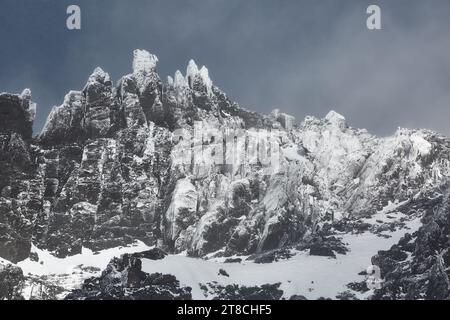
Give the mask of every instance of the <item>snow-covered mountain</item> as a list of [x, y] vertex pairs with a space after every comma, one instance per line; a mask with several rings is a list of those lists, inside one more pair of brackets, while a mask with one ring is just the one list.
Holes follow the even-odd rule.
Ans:
[[[99, 292], [110, 286], [118, 271], [126, 274], [121, 278], [134, 277], [133, 287], [144, 287], [130, 298], [169, 298], [167, 292], [177, 292], [175, 298], [202, 297], [236, 298], [250, 293], [259, 298], [319, 297], [345, 297], [345, 286], [370, 264], [371, 257], [393, 245], [409, 230], [410, 251], [403, 260], [390, 262], [388, 270], [382, 266], [389, 254], [379, 254], [373, 259], [386, 275], [394, 271], [397, 264], [422, 259], [425, 231], [414, 233], [420, 226], [419, 217], [426, 216], [435, 233], [448, 225], [436, 222], [435, 211], [448, 221], [448, 179], [450, 172], [450, 139], [431, 131], [399, 128], [393, 136], [380, 138], [349, 126], [342, 115], [331, 110], [323, 119], [307, 116], [300, 124], [291, 116], [274, 109], [270, 116], [248, 111], [230, 100], [211, 80], [208, 69], [190, 61], [184, 74], [178, 71], [164, 83], [156, 71], [158, 57], [143, 50], [135, 50], [132, 71], [114, 84], [106, 71], [96, 68], [81, 91], [69, 91], [61, 105], [53, 108], [41, 133], [33, 138], [32, 127], [36, 107], [27, 88], [21, 95], [0, 94], [0, 255], [0, 285], [16, 283], [0, 297], [33, 296], [29, 291], [31, 282], [55, 293], [51, 297], [62, 298], [71, 290], [70, 298], [94, 298], [80, 282], [88, 276], [96, 276], [115, 255], [126, 254], [112, 261], [96, 283]], [[330, 282], [334, 287], [321, 286], [319, 279], [329, 277], [338, 259], [345, 257], [345, 271], [349, 276]], [[57, 265], [66, 265], [67, 261], [77, 261], [79, 277], [67, 279]], [[432, 277], [446, 280], [447, 264], [442, 255], [428, 263], [440, 263]], [[123, 297], [124, 287], [132, 285], [126, 281], [116, 286], [116, 296], [96, 295], [105, 298]], [[151, 276], [169, 270], [180, 280]], [[449, 248], [443, 235], [432, 248]], [[393, 290], [384, 288], [375, 292], [381, 298]], [[105, 259], [94, 265], [91, 261], [97, 253]], [[167, 252], [154, 259], [154, 247]], [[179, 270], [192, 268], [188, 276]], [[18, 283], [28, 288], [17, 291]], [[32, 275], [24, 276], [20, 268]], [[423, 267], [420, 274], [431, 270]], [[406, 295], [389, 296], [400, 299]], [[68, 268], [73, 272], [74, 262]]]

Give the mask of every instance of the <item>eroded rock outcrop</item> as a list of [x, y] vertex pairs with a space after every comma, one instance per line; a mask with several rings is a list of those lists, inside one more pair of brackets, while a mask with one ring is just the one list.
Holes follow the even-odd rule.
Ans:
[[365, 131], [350, 127], [344, 117], [333, 111], [323, 118], [307, 117], [298, 125], [293, 117], [276, 110], [267, 116], [241, 108], [214, 84], [206, 67], [198, 67], [193, 60], [189, 62], [185, 74], [178, 71], [164, 83], [157, 72], [158, 57], [143, 50], [135, 50], [132, 71], [114, 84], [105, 70], [96, 68], [81, 91], [69, 91], [61, 106], [53, 108], [41, 133], [32, 140], [31, 127], [35, 108], [28, 89], [20, 95], [1, 94], [0, 99], [0, 163], [0, 256], [14, 262], [28, 258], [31, 243], [60, 257], [77, 254], [85, 247], [95, 251], [129, 244], [138, 239], [151, 246], [157, 244], [173, 253], [186, 251], [190, 256], [254, 254], [295, 245], [307, 238], [314, 238], [327, 221], [370, 215], [390, 203], [408, 202], [434, 191], [450, 173], [450, 140], [432, 131], [399, 129], [392, 137], [378, 138]]
[[5, 264], [0, 261], [0, 300], [23, 300], [21, 293], [21, 288], [25, 279], [22, 271], [19, 267], [9, 264]]
[[36, 148], [30, 145], [33, 121], [37, 106], [31, 100], [31, 93], [30, 89], [25, 89], [21, 95], [0, 94], [0, 216], [0, 257], [15, 262], [25, 259], [30, 252], [33, 224], [41, 205], [40, 180], [35, 174], [38, 167], [34, 161], [34, 156]]
[[108, 265], [99, 278], [91, 278], [85, 281], [81, 289], [75, 290], [64, 299], [69, 300], [168, 300], [192, 300], [191, 288], [187, 287], [181, 287], [177, 279], [171, 275], [165, 275], [157, 273], [153, 274], [149, 274], [142, 271], [142, 258], [155, 260], [164, 258], [165, 254], [157, 249], [151, 251], [134, 254], [126, 254], [118, 258], [114, 258]]
[[[383, 281], [381, 288], [375, 291], [372, 299], [403, 299], [412, 300], [416, 299], [439, 300], [447, 300], [450, 296], [450, 249], [450, 193], [449, 184], [445, 183], [440, 189], [441, 193], [435, 197], [420, 203], [420, 209], [424, 210], [423, 225], [415, 234], [406, 234], [399, 242], [387, 251], [381, 251], [372, 258], [372, 263], [380, 267]], [[436, 197], [439, 203], [436, 204]]]

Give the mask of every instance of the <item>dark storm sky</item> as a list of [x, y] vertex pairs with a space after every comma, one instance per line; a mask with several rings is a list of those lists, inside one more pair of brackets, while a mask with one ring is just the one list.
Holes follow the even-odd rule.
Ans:
[[[66, 91], [81, 89], [94, 68], [100, 65], [115, 80], [131, 71], [132, 49], [147, 49], [159, 57], [158, 71], [163, 79], [180, 69], [184, 72], [189, 59], [194, 58], [198, 64], [208, 66], [212, 80], [243, 107], [266, 113], [276, 107], [294, 115], [300, 120], [306, 115], [324, 116], [331, 108], [342, 113], [353, 127], [364, 127], [374, 133], [385, 135], [393, 133], [398, 126], [430, 128], [450, 135], [450, 0], [401, 0], [379, 1], [351, 0], [163, 0], [2, 0], [0, 6], [0, 91], [19, 92], [26, 87], [31, 88], [39, 108], [34, 131], [40, 130], [52, 106], [61, 104]], [[381, 5], [383, 31], [369, 31], [366, 27], [366, 9], [369, 4]], [[71, 4], [78, 4], [82, 11], [82, 31], [67, 31], [66, 26], [66, 7]]]

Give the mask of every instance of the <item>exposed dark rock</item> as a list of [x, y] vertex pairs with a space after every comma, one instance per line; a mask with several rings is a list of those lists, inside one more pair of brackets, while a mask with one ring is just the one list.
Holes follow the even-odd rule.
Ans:
[[164, 259], [167, 255], [167, 253], [162, 250], [158, 248], [153, 248], [153, 249], [142, 252], [132, 254], [134, 255], [132, 256], [143, 259], [158, 260]]
[[242, 259], [240, 258], [228, 258], [224, 260], [224, 263], [241, 263], [242, 261]]
[[322, 243], [316, 243], [311, 245], [309, 253], [311, 255], [318, 256], [322, 256], [331, 257], [335, 258], [336, 256], [332, 249]]
[[0, 300], [23, 300], [23, 297], [21, 295], [21, 287], [23, 284], [24, 278], [22, 270], [18, 267], [10, 264], [4, 265], [0, 263]]
[[[385, 298], [408, 297], [446, 298], [449, 236], [448, 210], [433, 211], [449, 198], [439, 189], [449, 168], [450, 140], [432, 131], [401, 129], [390, 139], [377, 138], [364, 131], [349, 127], [341, 115], [331, 111], [324, 119], [308, 117], [298, 126], [287, 114], [275, 112], [268, 116], [242, 109], [212, 83], [206, 68], [199, 69], [192, 60], [185, 77], [178, 71], [173, 79], [164, 84], [156, 70], [157, 57], [139, 50], [134, 53], [133, 73], [124, 76], [115, 87], [107, 73], [99, 68], [95, 69], [82, 90], [68, 92], [61, 106], [53, 108], [42, 131], [34, 140], [31, 131], [35, 109], [28, 89], [20, 95], [0, 94], [0, 256], [16, 263], [27, 258], [38, 259], [30, 250], [32, 244], [61, 258], [80, 253], [84, 247], [99, 253], [103, 249], [129, 245], [139, 240], [150, 246], [156, 245], [171, 253], [187, 252], [192, 257], [204, 257], [215, 252], [217, 256], [251, 255], [256, 263], [267, 263], [290, 258], [289, 247], [309, 251], [311, 255], [333, 257], [348, 251], [338, 233], [374, 233], [382, 237], [390, 237], [389, 233], [405, 228], [405, 217], [395, 220], [395, 212], [386, 213], [387, 222], [367, 223], [365, 219], [390, 204], [398, 204], [398, 210], [409, 215], [424, 214], [424, 227], [417, 233], [405, 236], [398, 245], [380, 253], [372, 259], [382, 270], [386, 286], [374, 296]], [[168, 292], [178, 286], [172, 276], [142, 275], [138, 259], [163, 259], [166, 254], [156, 248], [146, 252], [126, 257], [125, 282], [116, 283], [111, 269], [100, 278], [88, 281], [82, 290], [72, 294], [77, 298], [114, 298], [172, 297]], [[269, 286], [262, 288], [228, 288], [223, 295], [277, 297], [278, 291]], [[262, 159], [262, 151], [274, 156], [280, 150], [279, 168], [275, 170]], [[275, 134], [276, 146], [268, 144], [268, 136]], [[181, 287], [176, 297], [188, 297]], [[345, 213], [345, 218], [336, 218], [338, 213]], [[251, 141], [256, 134], [261, 140]], [[235, 258], [225, 262], [241, 262]], [[205, 126], [195, 130], [199, 123]]]
[[220, 269], [218, 275], [225, 276], [225, 277], [229, 277], [229, 275], [224, 269]]
[[39, 260], [39, 257], [37, 253], [35, 252], [30, 252], [29, 257], [30, 260], [36, 262], [40, 261]]
[[35, 106], [31, 101], [31, 92], [27, 89], [20, 95], [15, 95], [2, 93], [0, 96], [0, 131], [6, 133], [17, 133], [25, 140], [30, 140], [32, 136], [32, 128], [35, 112]]
[[308, 300], [307, 298], [301, 295], [294, 295], [290, 297], [289, 300]]
[[391, 272], [398, 264], [398, 262], [405, 260], [408, 256], [407, 254], [399, 249], [395, 244], [390, 250], [384, 251], [379, 251], [377, 255], [372, 258], [372, 264], [380, 267], [382, 275]]
[[268, 263], [277, 262], [277, 261], [291, 258], [293, 255], [290, 251], [290, 249], [279, 249], [277, 250], [273, 250], [266, 252], [258, 254], [252, 255], [246, 259], [248, 260], [252, 260], [256, 263], [262, 264], [264, 263]]
[[339, 293], [336, 297], [336, 299], [341, 300], [360, 300], [358, 299], [357, 299], [356, 295], [348, 291], [346, 291]]
[[369, 289], [367, 286], [367, 285], [366, 281], [363, 281], [359, 282], [353, 282], [347, 285], [348, 288], [354, 291], [360, 292], [363, 293], [368, 291]]
[[[171, 275], [164, 275], [159, 273], [149, 274], [142, 271], [142, 262], [138, 256], [155, 258], [155, 250], [151, 254], [147, 253], [130, 255], [126, 254], [119, 258], [114, 258], [98, 278], [91, 278], [85, 281], [81, 289], [74, 290], [73, 292], [66, 296], [65, 300], [171, 300], [191, 300], [191, 288], [187, 287], [180, 287], [179, 283], [175, 277]], [[157, 258], [161, 257], [158, 254]]]
[[[440, 188], [443, 195], [438, 203], [426, 201], [420, 206], [424, 216], [423, 220], [424, 224], [414, 235], [407, 234], [395, 245], [389, 251], [382, 251], [372, 258], [373, 264], [377, 264], [381, 268], [383, 283], [382, 288], [375, 291], [372, 299], [417, 299], [442, 300], [450, 298], [450, 283], [449, 278], [450, 254], [448, 250], [450, 243], [450, 208], [448, 183]], [[409, 253], [411, 254], [411, 258], [407, 259]]]
[[213, 300], [280, 300], [283, 294], [283, 291], [279, 289], [280, 284], [266, 284], [261, 286], [249, 287], [242, 286], [236, 285], [231, 285], [223, 286], [216, 284], [212, 283], [208, 283], [207, 286], [203, 286], [204, 290], [210, 294], [214, 296]]
[[20, 95], [0, 94], [0, 256], [14, 263], [27, 258], [30, 251], [33, 223], [42, 202], [39, 198], [40, 179], [35, 179], [33, 175], [34, 165], [32, 161], [33, 150], [29, 143], [31, 139], [31, 130], [36, 106], [31, 102], [31, 93], [27, 89]]

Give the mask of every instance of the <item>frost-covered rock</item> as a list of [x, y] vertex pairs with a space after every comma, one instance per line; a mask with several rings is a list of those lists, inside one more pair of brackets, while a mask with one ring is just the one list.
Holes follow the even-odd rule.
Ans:
[[185, 75], [178, 71], [164, 83], [155, 69], [158, 59], [147, 51], [139, 50], [133, 54], [133, 71], [114, 84], [107, 73], [100, 68], [96, 68], [81, 91], [69, 91], [61, 105], [52, 110], [38, 139], [31, 140], [31, 94], [27, 89], [20, 95], [1, 94], [0, 107], [6, 117], [1, 117], [0, 192], [0, 255], [17, 261], [28, 257], [31, 243], [60, 257], [76, 254], [87, 248], [95, 251], [128, 244], [139, 239], [149, 246], [158, 244], [172, 252], [186, 252], [191, 256], [253, 254], [292, 246], [314, 236], [327, 222], [368, 216], [391, 203], [407, 202], [423, 193], [433, 192], [450, 174], [450, 140], [430, 131], [401, 129], [391, 137], [378, 138], [363, 130], [352, 128], [341, 115], [332, 111], [323, 118], [307, 117], [297, 125], [293, 117], [276, 110], [270, 116], [248, 111], [230, 100], [211, 80], [208, 70], [190, 60]]
[[96, 68], [88, 79], [83, 91], [70, 91], [65, 97], [62, 105], [53, 107], [39, 136], [41, 143], [49, 146], [58, 145], [63, 145], [69, 143], [81, 143], [89, 139], [108, 136], [123, 126], [123, 120], [111, 81], [109, 75], [100, 68]]
[[186, 81], [189, 87], [193, 90], [199, 92], [205, 92], [208, 94], [212, 94], [212, 86], [213, 84], [210, 78], [208, 69], [204, 65], [199, 69], [195, 61], [191, 59], [188, 64], [186, 74]]
[[418, 231], [412, 234], [408, 233], [397, 243], [388, 250], [380, 251], [372, 259], [373, 264], [379, 266], [384, 280], [382, 286], [374, 291], [373, 299], [438, 300], [447, 300], [450, 296], [450, 285], [449, 276], [450, 260], [449, 245], [450, 223], [450, 193], [449, 184], [445, 183], [438, 190], [438, 195], [432, 199], [425, 196], [420, 202], [418, 198], [405, 206], [402, 210], [419, 210], [423, 212], [422, 225]]
[[271, 116], [277, 121], [278, 121], [285, 130], [291, 130], [295, 124], [295, 117], [292, 116], [285, 113], [280, 112], [279, 109], [276, 109], [271, 112]]
[[83, 91], [83, 95], [86, 103], [84, 107], [84, 115], [81, 127], [87, 138], [102, 137], [107, 136], [111, 131], [117, 129], [119, 123], [115, 124], [120, 116], [119, 113], [119, 107], [114, 98], [112, 84], [109, 75], [100, 68], [96, 68], [93, 73], [89, 78], [87, 83]]
[[165, 215], [165, 221], [167, 221], [167, 228], [165, 234], [168, 240], [175, 241], [183, 230], [196, 222], [197, 218], [197, 192], [195, 186], [187, 179], [179, 179], [176, 184], [175, 189], [172, 194], [172, 199], [169, 207]]
[[326, 115], [325, 120], [330, 123], [330, 124], [339, 128], [344, 131], [347, 126], [345, 117], [336, 112], [332, 110]]
[[134, 57], [133, 58], [133, 73], [137, 74], [138, 73], [149, 73], [155, 69], [157, 64], [158, 60], [157, 56], [152, 54], [145, 50], [140, 50], [138, 49], [133, 52]]
[[182, 287], [174, 276], [161, 274], [157, 273], [149, 274], [142, 271], [142, 258], [150, 259], [154, 260], [164, 258], [164, 255], [156, 256], [154, 252], [145, 252], [134, 254], [126, 254], [118, 258], [114, 258], [98, 278], [91, 278], [85, 281], [81, 289], [77, 289], [65, 297], [66, 300], [191, 300], [191, 287]]
[[42, 196], [41, 190], [43, 181], [36, 174], [36, 167], [33, 161], [35, 148], [30, 145], [32, 130], [32, 117], [30, 117], [31, 91], [25, 90], [21, 95], [0, 94], [0, 101], [0, 145], [0, 256], [14, 262], [24, 259], [29, 255], [31, 243], [33, 224], [40, 207]]

